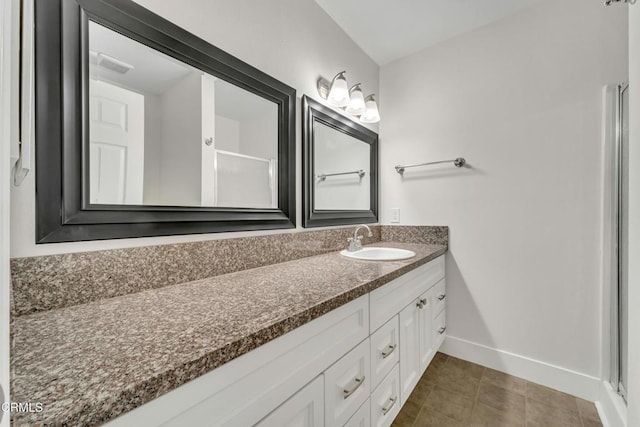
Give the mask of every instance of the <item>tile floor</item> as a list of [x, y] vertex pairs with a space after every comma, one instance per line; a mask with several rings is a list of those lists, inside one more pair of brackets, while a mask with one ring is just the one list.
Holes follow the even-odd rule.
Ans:
[[391, 427], [464, 426], [510, 427], [515, 426], [538, 427], [583, 427], [602, 426], [594, 404], [585, 400], [478, 365], [439, 353], [438, 352]]

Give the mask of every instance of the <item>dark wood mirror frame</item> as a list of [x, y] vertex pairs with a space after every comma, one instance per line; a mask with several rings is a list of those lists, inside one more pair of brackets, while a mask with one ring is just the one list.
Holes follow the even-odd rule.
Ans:
[[[36, 243], [44, 243], [249, 230], [295, 228], [295, 90], [129, 0], [35, 0], [35, 43], [36, 187]], [[210, 74], [276, 103], [278, 110], [278, 209], [143, 206], [137, 205], [93, 205], [89, 203], [88, 96], [89, 73], [88, 50], [88, 27], [89, 19]]]
[[[366, 223], [374, 223], [378, 221], [378, 135], [374, 132], [326, 106], [304, 95], [302, 99], [303, 155], [303, 197], [304, 207], [303, 226], [307, 228], [337, 225], [344, 225]], [[321, 123], [355, 138], [370, 145], [370, 210], [316, 210], [314, 206], [314, 126], [316, 122]]]

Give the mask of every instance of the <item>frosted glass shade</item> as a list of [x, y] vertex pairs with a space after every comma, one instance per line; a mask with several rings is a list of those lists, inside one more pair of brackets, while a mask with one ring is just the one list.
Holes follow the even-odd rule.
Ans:
[[349, 91], [347, 82], [344, 76], [344, 72], [340, 72], [333, 80], [327, 98], [327, 102], [332, 106], [342, 108], [347, 106], [349, 102]]
[[373, 95], [371, 95], [366, 98], [365, 102], [366, 108], [365, 112], [360, 116], [360, 121], [364, 123], [376, 123], [380, 121], [380, 117], [377, 104], [375, 100]]
[[350, 99], [348, 104], [346, 108], [346, 112], [350, 114], [355, 116], [359, 116], [365, 113], [366, 108], [364, 97], [359, 83], [350, 88]]

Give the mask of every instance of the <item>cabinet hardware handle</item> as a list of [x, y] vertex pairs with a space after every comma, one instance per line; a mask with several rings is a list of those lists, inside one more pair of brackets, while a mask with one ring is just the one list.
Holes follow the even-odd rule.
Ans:
[[446, 326], [444, 327], [439, 328], [438, 332], [439, 334], [443, 334], [446, 330]]
[[344, 399], [346, 399], [350, 396], [363, 384], [365, 380], [365, 376], [363, 374], [363, 376], [359, 378], [357, 376], [354, 380], [354, 384], [355, 383], [350, 389], [343, 389]]
[[385, 415], [392, 409], [395, 404], [397, 400], [397, 396], [393, 396], [395, 397], [389, 398], [388, 402], [388, 406], [384, 406], [382, 407], [382, 411], [383, 415]]
[[416, 306], [421, 309], [426, 305], [427, 305], [427, 299], [419, 299], [418, 304], [417, 302]]
[[438, 300], [441, 301], [445, 299], [446, 298], [446, 294], [441, 294], [440, 296], [439, 294]]
[[387, 346], [387, 348], [381, 352], [383, 360], [389, 356], [393, 353], [396, 348], [396, 344]]

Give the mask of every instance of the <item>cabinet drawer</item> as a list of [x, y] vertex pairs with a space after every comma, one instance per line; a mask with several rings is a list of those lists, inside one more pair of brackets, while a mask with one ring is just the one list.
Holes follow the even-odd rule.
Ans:
[[398, 316], [396, 315], [379, 329], [370, 337], [371, 347], [371, 385], [373, 389], [381, 382], [388, 373], [399, 361], [399, 335]]
[[404, 308], [415, 298], [419, 296], [430, 288], [443, 278], [445, 273], [445, 259], [443, 255], [426, 264], [394, 280], [375, 290], [370, 293], [370, 326], [372, 332], [376, 330]]
[[437, 351], [441, 345], [444, 340], [446, 333], [446, 310], [444, 310], [436, 317], [433, 323], [434, 327], [433, 331], [433, 335], [434, 349]]
[[443, 278], [434, 286], [432, 294], [433, 295], [434, 313], [435, 316], [439, 315], [445, 308], [446, 298], [446, 279]]
[[370, 399], [369, 398], [357, 411], [349, 420], [344, 427], [371, 427], [371, 417], [370, 406]]
[[319, 427], [324, 426], [324, 383], [323, 376], [321, 375], [314, 380], [290, 398], [256, 425], [258, 427]]
[[400, 388], [399, 365], [395, 366], [374, 392], [371, 394], [371, 427], [386, 427], [390, 426], [400, 410]]
[[344, 425], [368, 398], [370, 393], [370, 341], [366, 339], [324, 372], [325, 384], [325, 421], [327, 425], [332, 426]]

